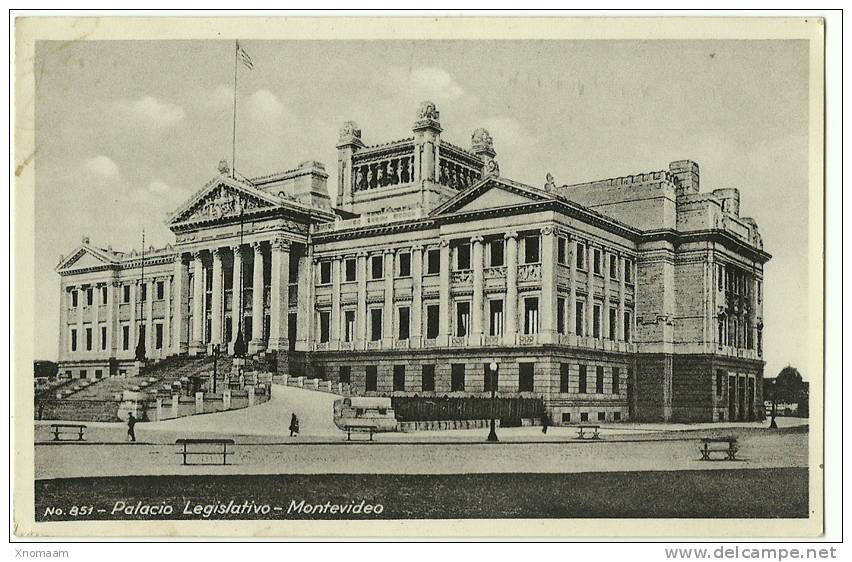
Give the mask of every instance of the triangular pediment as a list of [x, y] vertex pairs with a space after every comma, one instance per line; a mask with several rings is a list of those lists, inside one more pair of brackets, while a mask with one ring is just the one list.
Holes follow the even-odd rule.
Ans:
[[84, 245], [79, 248], [70, 256], [62, 261], [57, 267], [58, 271], [86, 269], [104, 267], [112, 264], [112, 260], [93, 249]]
[[438, 216], [457, 213], [473, 212], [513, 207], [546, 200], [553, 199], [551, 194], [528, 186], [500, 178], [489, 178], [461, 192], [431, 212], [433, 216]]
[[250, 213], [260, 209], [276, 207], [281, 203], [277, 198], [265, 192], [227, 177], [220, 176], [209, 183], [169, 218], [168, 224], [216, 220], [224, 218], [239, 216], [241, 212]]

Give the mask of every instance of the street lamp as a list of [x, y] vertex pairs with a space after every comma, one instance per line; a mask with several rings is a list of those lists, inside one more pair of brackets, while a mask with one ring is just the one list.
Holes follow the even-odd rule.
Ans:
[[486, 441], [490, 442], [497, 442], [498, 438], [496, 433], [495, 420], [496, 383], [498, 366], [496, 362], [492, 361], [489, 366], [490, 383], [491, 393], [491, 408], [490, 431]]

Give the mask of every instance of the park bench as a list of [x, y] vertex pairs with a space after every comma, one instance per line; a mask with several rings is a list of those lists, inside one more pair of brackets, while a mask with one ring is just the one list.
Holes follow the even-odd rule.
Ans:
[[[83, 441], [85, 432], [87, 426], [79, 424], [51, 424], [52, 430], [54, 436], [53, 441]], [[77, 439], [63, 439], [61, 435], [76, 435]]]
[[[591, 424], [581, 424], [576, 426], [578, 433], [578, 439], [584, 439], [588, 438], [591, 439], [600, 439], [599, 432], [600, 426]], [[585, 430], [593, 430], [592, 436], [586, 437]]]
[[738, 439], [734, 436], [727, 436], [723, 437], [714, 437], [702, 438], [699, 450], [702, 456], [702, 460], [711, 460], [712, 453], [721, 453], [725, 455], [728, 460], [736, 460], [736, 455], [738, 451]]
[[350, 424], [344, 426], [344, 429], [347, 433], [347, 441], [351, 441], [351, 435], [353, 432], [358, 433], [369, 433], [369, 440], [373, 442], [373, 435], [375, 431], [375, 425], [371, 424]]
[[[214, 439], [209, 438], [205, 439], [177, 439], [176, 444], [182, 446], [182, 450], [176, 453], [183, 456], [182, 464], [188, 466], [187, 457], [191, 455], [209, 455], [222, 456], [222, 465], [226, 465], [228, 455], [234, 455], [233, 451], [228, 451], [228, 445], [234, 445], [235, 441], [231, 439]], [[189, 447], [194, 445], [221, 445], [221, 449], [212, 450], [208, 447], [203, 450], [191, 450]], [[192, 463], [195, 464], [214, 464], [212, 463]]]

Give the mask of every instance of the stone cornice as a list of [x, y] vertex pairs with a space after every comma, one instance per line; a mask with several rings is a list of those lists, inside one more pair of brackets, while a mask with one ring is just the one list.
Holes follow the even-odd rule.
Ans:
[[727, 231], [719, 229], [710, 229], [687, 232], [679, 232], [671, 229], [642, 232], [640, 242], [663, 241], [672, 243], [676, 248], [682, 244], [698, 242], [712, 242], [719, 243], [738, 254], [765, 265], [772, 257], [772, 255], [761, 249], [756, 248], [744, 242]]

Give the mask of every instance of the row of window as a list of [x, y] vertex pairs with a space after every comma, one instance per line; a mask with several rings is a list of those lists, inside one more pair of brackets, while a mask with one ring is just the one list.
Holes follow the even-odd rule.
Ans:
[[[523, 237], [521, 241], [520, 264], [540, 263], [540, 237], [536, 235]], [[505, 265], [505, 244], [503, 238], [486, 241], [485, 267], [500, 267]], [[468, 270], [472, 268], [471, 246], [469, 242], [451, 244], [453, 270]], [[394, 277], [411, 277], [411, 251], [402, 251], [395, 254], [394, 261]], [[435, 248], [425, 250], [425, 275], [436, 275], [440, 273], [440, 250]], [[384, 255], [378, 254], [370, 257], [369, 271], [371, 280], [379, 280], [385, 277]], [[354, 282], [357, 278], [357, 262], [355, 258], [346, 258], [344, 262], [344, 282]], [[332, 260], [324, 260], [319, 263], [320, 275], [320, 284], [332, 284]], [[592, 255], [593, 273], [603, 275], [604, 266], [603, 253], [600, 248], [593, 248]], [[579, 270], [586, 270], [586, 245], [580, 242], [576, 242], [576, 265]], [[568, 266], [567, 239], [559, 237], [558, 241], [557, 262]], [[617, 255], [609, 254], [608, 273], [611, 279], [619, 280], [619, 259]], [[633, 283], [633, 265], [631, 260], [625, 260], [624, 279], [626, 283]]]
[[[79, 290], [75, 289], [70, 291], [71, 299], [71, 308], [78, 308], [84, 301], [86, 306], [94, 306], [94, 288], [89, 288]], [[164, 300], [165, 296], [165, 286], [164, 281], [155, 281], [155, 300]], [[131, 284], [123, 284], [121, 302], [129, 304], [131, 295]], [[108, 286], [103, 286], [99, 288], [100, 296], [100, 300], [99, 304], [108, 304]], [[147, 300], [147, 283], [141, 285], [140, 297], [139, 300], [143, 302]]]
[[757, 349], [758, 354], [762, 354], [762, 328], [758, 326], [756, 330], [756, 340], [752, 330], [753, 326], [750, 320], [746, 318], [741, 321], [737, 316], [732, 316], [725, 318], [720, 318], [718, 322], [718, 330], [717, 339], [719, 348], [726, 346], [738, 348], [753, 349]]
[[[570, 412], [564, 412], [561, 417], [562, 423], [567, 424], [572, 422], [572, 416]], [[579, 422], [586, 422], [590, 421], [590, 416], [589, 412], [579, 412]], [[597, 421], [602, 422], [606, 421], [606, 412], [597, 412], [596, 417]], [[621, 420], [621, 411], [614, 411], [612, 414], [612, 420], [616, 422]]]
[[[410, 391], [435, 392], [436, 364], [423, 364], [421, 368], [420, 384], [418, 389], [406, 384], [406, 365], [393, 365], [392, 391]], [[611, 367], [609, 380], [605, 376], [604, 366], [595, 366], [594, 393], [618, 395], [621, 393], [621, 368]], [[517, 392], [534, 392], [535, 362], [519, 362]], [[466, 382], [466, 364], [451, 364], [450, 392], [476, 391]], [[490, 363], [483, 363], [483, 382], [482, 391], [488, 392], [499, 389], [499, 367], [496, 373], [490, 370]], [[365, 392], [375, 392], [378, 388], [378, 365], [366, 365], [365, 370]], [[570, 364], [560, 362], [560, 393], [570, 393]], [[583, 394], [590, 393], [588, 377], [588, 366], [579, 364], [579, 380], [578, 393]], [[340, 383], [351, 384], [352, 367], [348, 365], [339, 366], [338, 379]], [[318, 366], [314, 376], [325, 378], [324, 367]], [[627, 368], [627, 378], [632, 377], [632, 369]]]
[[[69, 336], [69, 346], [71, 352], [77, 352], [81, 343], [82, 349], [86, 351], [92, 351], [95, 345], [93, 338], [94, 336], [93, 328], [87, 327], [83, 329], [83, 342], [78, 341], [78, 328], [71, 328]], [[164, 325], [161, 323], [154, 323], [154, 348], [159, 350], [163, 348], [164, 344]], [[130, 327], [127, 323], [121, 326], [121, 349], [124, 351], [129, 351], [132, 345], [135, 346], [135, 342], [130, 342]], [[107, 348], [107, 328], [105, 325], [99, 327], [100, 332], [99, 349], [104, 352]], [[146, 327], [143, 323], [139, 328], [142, 337], [145, 338], [145, 333]]]
[[[523, 335], [533, 335], [539, 333], [539, 297], [527, 297], [522, 300], [524, 313], [522, 331]], [[496, 336], [503, 336], [504, 324], [504, 300], [488, 300], [488, 324], [486, 330], [487, 335]], [[458, 301], [456, 305], [455, 325], [453, 332], [456, 337], [467, 337], [471, 330], [471, 301]], [[383, 318], [384, 311], [382, 307], [368, 308], [369, 331], [368, 336], [371, 341], [379, 341], [384, 337]], [[440, 310], [438, 304], [425, 304], [425, 326], [427, 339], [437, 338], [439, 333]], [[411, 311], [410, 307], [405, 306], [396, 308], [396, 340], [408, 340], [410, 336]], [[343, 342], [354, 342], [356, 326], [356, 310], [343, 310]], [[331, 311], [320, 311], [319, 316], [318, 335], [320, 344], [330, 341]], [[585, 301], [579, 299], [576, 303], [575, 334], [582, 336], [586, 335], [585, 316]], [[592, 337], [602, 338], [602, 304], [595, 304], [593, 308]], [[610, 307], [609, 314], [608, 338], [612, 340], [619, 339], [618, 324], [618, 311], [616, 307]], [[566, 299], [557, 297], [557, 333], [566, 334], [565, 306]], [[623, 317], [624, 341], [631, 341], [632, 333], [632, 317], [630, 311], [625, 311]]]
[[[758, 304], [762, 303], [763, 297], [763, 289], [761, 280], [754, 280], [754, 276], [750, 273], [733, 265], [717, 264], [715, 273], [716, 277], [717, 290], [722, 291], [729, 292], [736, 296], [743, 296], [750, 299], [753, 289]], [[752, 288], [753, 281], [757, 285]]]

